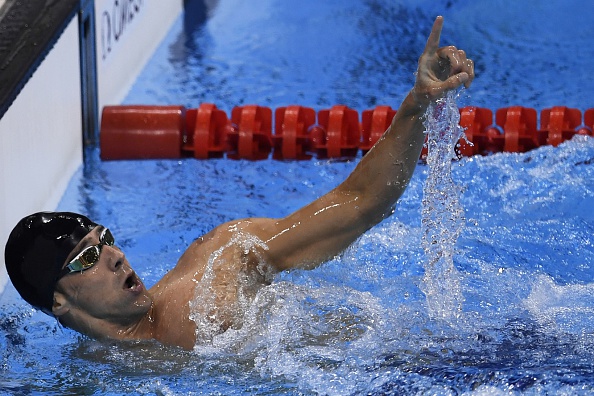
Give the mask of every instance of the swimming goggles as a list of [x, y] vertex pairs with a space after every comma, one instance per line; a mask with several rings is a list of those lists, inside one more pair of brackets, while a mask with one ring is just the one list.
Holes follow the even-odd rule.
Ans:
[[90, 268], [96, 264], [99, 259], [102, 246], [106, 245], [113, 246], [115, 242], [114, 238], [108, 228], [104, 228], [99, 237], [99, 244], [90, 246], [87, 247], [67, 264], [62, 271], [62, 276], [74, 272], [81, 272]]

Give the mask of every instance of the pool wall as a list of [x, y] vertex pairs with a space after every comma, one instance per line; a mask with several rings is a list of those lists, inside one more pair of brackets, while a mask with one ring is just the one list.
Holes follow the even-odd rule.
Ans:
[[184, 0], [151, 1], [135, 0], [125, 2], [110, 0], [95, 0], [96, 24], [98, 97], [99, 110], [107, 104], [120, 104], [127, 94], [135, 79], [169, 30], [174, 21], [179, 17], [183, 10]]
[[[18, 220], [29, 213], [46, 210], [55, 210], [73, 174], [83, 164], [83, 132], [80, 35], [78, 18], [74, 17], [68, 24], [51, 49], [23, 85], [8, 109], [0, 118], [0, 244], [3, 258], [4, 247], [11, 229]], [[98, 0], [93, 3], [95, 12], [97, 97], [99, 115], [104, 104], [120, 104], [138, 74], [177, 18], [183, 10], [184, 0], [152, 1], [136, 1]], [[4, 264], [0, 268], [0, 296], [4, 290], [8, 279]]]

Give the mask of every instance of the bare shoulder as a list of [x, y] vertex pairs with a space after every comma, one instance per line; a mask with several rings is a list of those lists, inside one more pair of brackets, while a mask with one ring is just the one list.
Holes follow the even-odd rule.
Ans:
[[214, 256], [233, 255], [235, 260], [240, 259], [245, 263], [246, 259], [254, 259], [265, 254], [266, 248], [266, 238], [269, 233], [268, 230], [274, 227], [275, 220], [266, 218], [248, 218], [228, 222], [218, 226], [206, 234], [192, 242], [180, 258], [173, 272], [183, 272], [202, 273]]

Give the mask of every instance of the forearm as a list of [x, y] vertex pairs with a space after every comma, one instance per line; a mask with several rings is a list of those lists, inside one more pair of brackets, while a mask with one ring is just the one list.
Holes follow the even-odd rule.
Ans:
[[371, 150], [366, 154], [353, 172], [337, 189], [354, 194], [358, 194], [365, 204], [362, 209], [369, 211], [370, 219], [383, 215], [390, 210], [404, 191], [410, 180], [418, 162], [424, 139], [422, 118], [428, 105], [415, 98], [411, 91], [404, 100], [387, 131]]
[[257, 222], [256, 232], [265, 242], [269, 249], [267, 253], [269, 264], [278, 270], [294, 268], [312, 268], [334, 256], [346, 248], [364, 232], [378, 223], [390, 213], [394, 205], [405, 189], [411, 178], [419, 158], [424, 139], [422, 117], [426, 106], [420, 105], [409, 93], [395, 116], [390, 127], [376, 144], [362, 159], [350, 176], [336, 188], [305, 207], [285, 218], [274, 221], [262, 219], [252, 221]]
[[335, 189], [283, 219], [261, 219], [253, 221], [251, 229], [266, 244], [265, 255], [269, 264], [277, 270], [296, 268], [311, 268], [339, 253], [363, 233], [387, 216], [408, 185], [418, 161], [425, 137], [423, 131], [423, 116], [430, 103], [442, 97], [445, 92], [463, 85], [468, 87], [474, 77], [474, 65], [464, 52], [453, 47], [439, 48], [439, 39], [444, 18], [437, 17], [423, 53], [420, 58], [415, 86], [403, 101], [390, 127], [376, 144], [362, 159], [350, 176]]

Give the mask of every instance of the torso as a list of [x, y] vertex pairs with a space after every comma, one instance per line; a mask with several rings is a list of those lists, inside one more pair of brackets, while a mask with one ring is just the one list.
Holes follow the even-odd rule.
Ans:
[[[156, 324], [154, 338], [165, 344], [179, 345], [186, 349], [192, 349], [198, 338], [207, 338], [212, 336], [211, 332], [221, 332], [230, 327], [241, 327], [243, 310], [242, 303], [253, 298], [260, 288], [269, 283], [270, 278], [261, 274], [263, 266], [262, 249], [250, 234], [241, 229], [242, 222], [224, 224], [192, 243], [184, 253], [174, 268], [149, 290], [154, 302], [153, 316]], [[208, 342], [208, 339], [199, 339], [198, 342]]]

